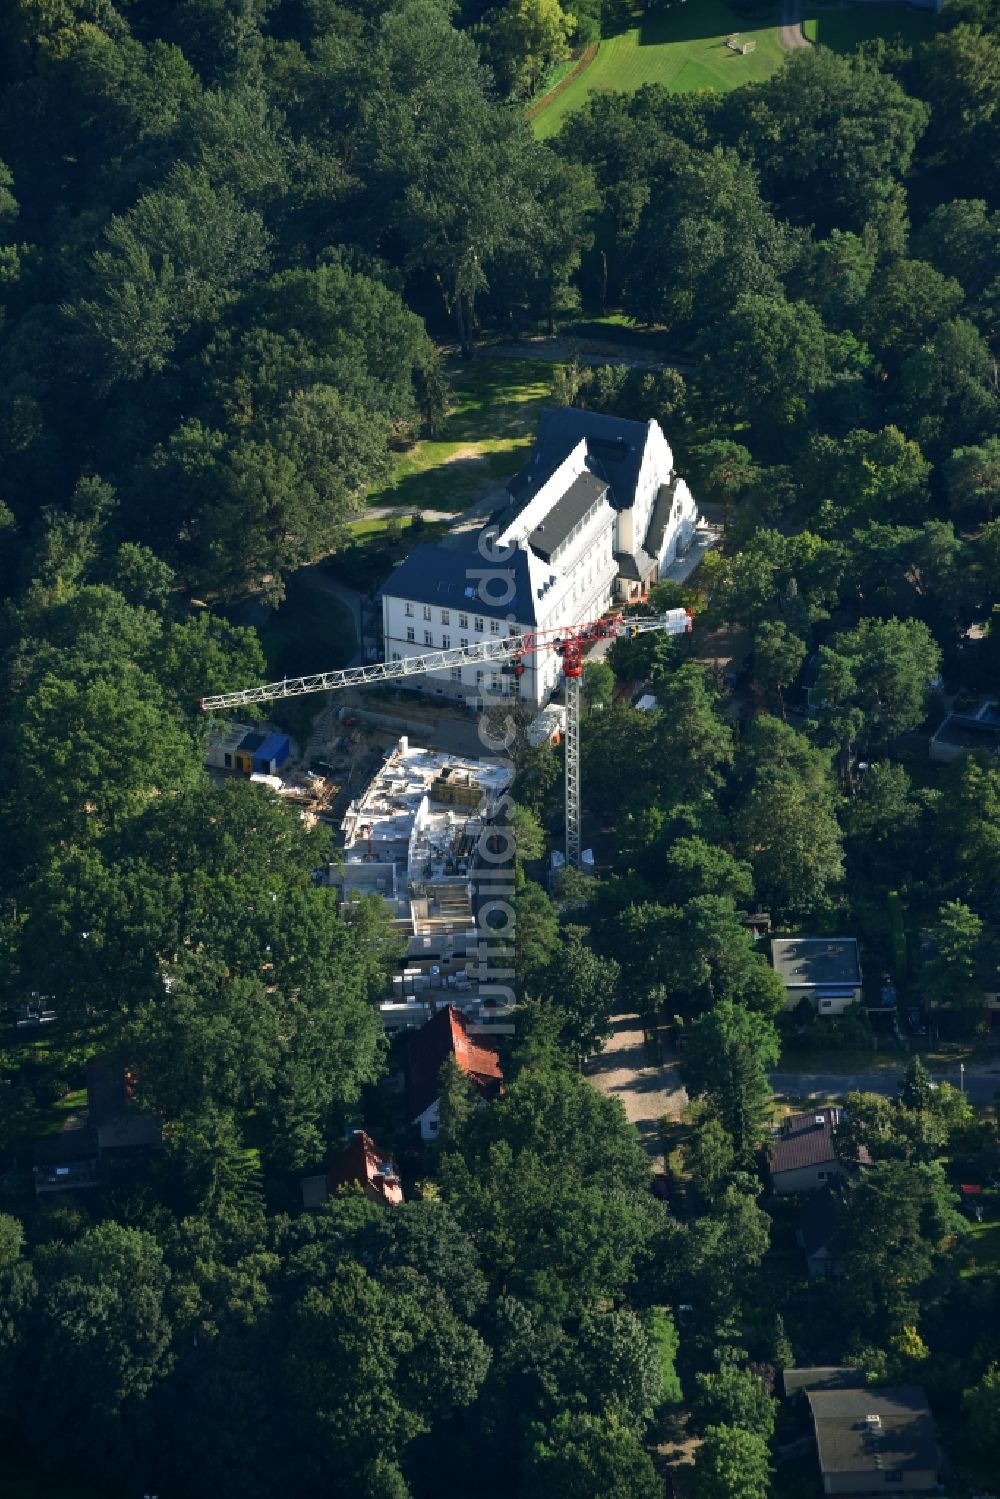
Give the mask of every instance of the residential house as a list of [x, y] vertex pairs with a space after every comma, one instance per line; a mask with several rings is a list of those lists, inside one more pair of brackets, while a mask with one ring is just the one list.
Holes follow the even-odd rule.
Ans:
[[[543, 410], [533, 450], [524, 469], [510, 482], [497, 509], [479, 532], [450, 536], [445, 544], [417, 546], [383, 588], [383, 646], [386, 660], [550, 630], [597, 619], [613, 605], [637, 601], [695, 541], [698, 510], [685, 481], [675, 473], [671, 448], [656, 421], [635, 422], [575, 408]], [[476, 704], [485, 697], [514, 696], [541, 708], [560, 680], [560, 659], [552, 650], [527, 655], [521, 675], [488, 661], [413, 676], [408, 685], [425, 693]]]
[[403, 1195], [399, 1174], [393, 1161], [377, 1147], [366, 1131], [359, 1129], [353, 1131], [349, 1142], [323, 1173], [302, 1179], [301, 1188], [304, 1207], [320, 1206], [344, 1187], [359, 1186], [365, 1197], [384, 1206], [393, 1207], [402, 1203]]
[[96, 1137], [98, 1159], [103, 1164], [110, 1159], [122, 1159], [160, 1149], [162, 1142], [162, 1127], [159, 1119], [135, 1105], [135, 1077], [129, 1070], [98, 1057], [87, 1064], [88, 1122]]
[[923, 1389], [914, 1385], [885, 1388], [813, 1388], [806, 1391], [816, 1442], [824, 1495], [844, 1496], [929, 1493], [938, 1487], [940, 1458], [933, 1418]]
[[[812, 1191], [846, 1174], [846, 1166], [837, 1153], [834, 1136], [842, 1113], [837, 1107], [824, 1107], [805, 1114], [787, 1116], [768, 1145], [767, 1162], [772, 1191], [779, 1194]], [[862, 1165], [869, 1160], [863, 1148], [860, 1158]]]
[[804, 997], [819, 1016], [840, 1016], [850, 1005], [862, 1002], [862, 980], [857, 940], [852, 938], [796, 938], [772, 938], [772, 965], [781, 978], [786, 990], [785, 1012], [793, 1011]]
[[419, 1127], [422, 1140], [433, 1140], [439, 1127], [441, 1070], [447, 1060], [452, 1057], [483, 1101], [497, 1097], [503, 1092], [503, 1076], [497, 1051], [480, 1039], [473, 1040], [469, 1035], [470, 1021], [452, 1005], [440, 1009], [420, 1030], [406, 1037], [404, 1061], [406, 1112], [408, 1120]]

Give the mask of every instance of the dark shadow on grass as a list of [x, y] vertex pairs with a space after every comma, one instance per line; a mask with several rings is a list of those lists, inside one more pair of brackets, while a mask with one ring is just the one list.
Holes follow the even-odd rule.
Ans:
[[662, 45], [666, 43], [690, 42], [717, 36], [721, 33], [758, 29], [772, 19], [777, 24], [779, 7], [769, 3], [757, 7], [753, 13], [742, 15], [719, 0], [690, 0], [679, 9], [659, 14], [639, 16], [639, 46]]
[[356, 626], [350, 610], [341, 600], [319, 587], [309, 574], [298, 574], [288, 580], [285, 600], [259, 630], [270, 678], [301, 675], [339, 668], [351, 660], [358, 648]]

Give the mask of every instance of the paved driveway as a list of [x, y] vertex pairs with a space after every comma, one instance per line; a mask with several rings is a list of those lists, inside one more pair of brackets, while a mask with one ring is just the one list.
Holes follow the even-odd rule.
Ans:
[[782, 46], [791, 51], [806, 49], [812, 45], [805, 36], [802, 25], [802, 0], [783, 0], [782, 19], [779, 29], [779, 39]]

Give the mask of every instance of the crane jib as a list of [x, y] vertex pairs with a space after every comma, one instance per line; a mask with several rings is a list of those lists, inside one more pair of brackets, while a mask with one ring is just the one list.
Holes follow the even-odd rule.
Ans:
[[316, 692], [336, 690], [436, 672], [480, 661], [509, 661], [550, 648], [573, 663], [576, 672], [583, 651], [601, 639], [631, 638], [654, 631], [672, 634], [691, 632], [693, 618], [687, 609], [675, 609], [658, 616], [625, 618], [619, 615], [580, 625], [537, 632], [516, 632], [466, 647], [439, 650], [361, 666], [269, 682], [251, 688], [204, 697], [200, 701], [201, 710], [208, 712], [268, 702]]

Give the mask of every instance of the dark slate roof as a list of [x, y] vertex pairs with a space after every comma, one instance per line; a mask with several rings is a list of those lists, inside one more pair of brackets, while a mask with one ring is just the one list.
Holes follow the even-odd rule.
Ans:
[[782, 1377], [786, 1397], [801, 1391], [825, 1389], [859, 1389], [867, 1387], [863, 1373], [859, 1370], [844, 1366], [809, 1366], [800, 1368], [787, 1368], [783, 1370]]
[[532, 497], [583, 438], [588, 444], [587, 469], [608, 483], [612, 492], [609, 498], [615, 509], [626, 509], [632, 505], [649, 428], [648, 424], [572, 407], [544, 409], [541, 414], [532, 453], [524, 469], [510, 482], [509, 491], [517, 501], [524, 502]]
[[[925, 1393], [920, 1387], [903, 1386], [884, 1389], [832, 1389], [808, 1391], [807, 1396], [813, 1415], [821, 1470], [826, 1475], [853, 1473], [878, 1475], [893, 1472], [937, 1472], [938, 1450], [933, 1420]], [[867, 1416], [878, 1416], [878, 1424], [868, 1422]]]
[[73, 1163], [97, 1158], [97, 1136], [94, 1128], [83, 1126], [64, 1130], [55, 1135], [33, 1142], [33, 1162], [36, 1167], [48, 1167]]
[[1000, 729], [995, 722], [988, 722], [978, 718], [959, 714], [949, 714], [943, 721], [933, 737], [938, 742], [969, 749], [1000, 750]]
[[421, 544], [416, 547], [387, 580], [382, 590], [384, 594], [442, 607], [462, 610], [492, 618], [507, 619], [510, 615], [519, 623], [532, 624], [537, 622], [526, 553], [518, 549], [507, 562], [496, 564], [496, 579], [486, 578], [483, 585], [489, 594], [499, 599], [506, 594], [508, 577], [513, 593], [500, 604], [480, 595], [480, 572], [493, 566], [478, 554], [431, 544]]
[[629, 553], [616, 551], [613, 555], [617, 570], [619, 575], [627, 580], [641, 583], [644, 577], [635, 558]]
[[841, 1207], [839, 1196], [831, 1189], [809, 1194], [803, 1204], [797, 1221], [797, 1229], [804, 1252], [808, 1257], [827, 1247], [833, 1239], [840, 1225]]
[[856, 987], [861, 981], [857, 939], [829, 937], [825, 938], [804, 938], [772, 939], [772, 965], [787, 987], [813, 987], [819, 990]]
[[772, 1140], [769, 1149], [769, 1168], [772, 1175], [786, 1171], [833, 1163], [836, 1159], [833, 1137], [834, 1128], [839, 1116], [838, 1109], [826, 1107], [806, 1114], [790, 1116], [783, 1121], [780, 1134]]
[[553, 554], [567, 539], [575, 528], [607, 493], [608, 483], [589, 472], [578, 476], [528, 537], [529, 545], [543, 561], [550, 562]]
[[130, 1098], [125, 1069], [104, 1058], [94, 1058], [86, 1065], [86, 1079], [90, 1125], [99, 1126], [108, 1119], [119, 1114], [125, 1107]]
[[669, 484], [661, 485], [652, 509], [649, 525], [644, 543], [645, 551], [658, 560], [673, 505], [678, 481], [675, 477]]

